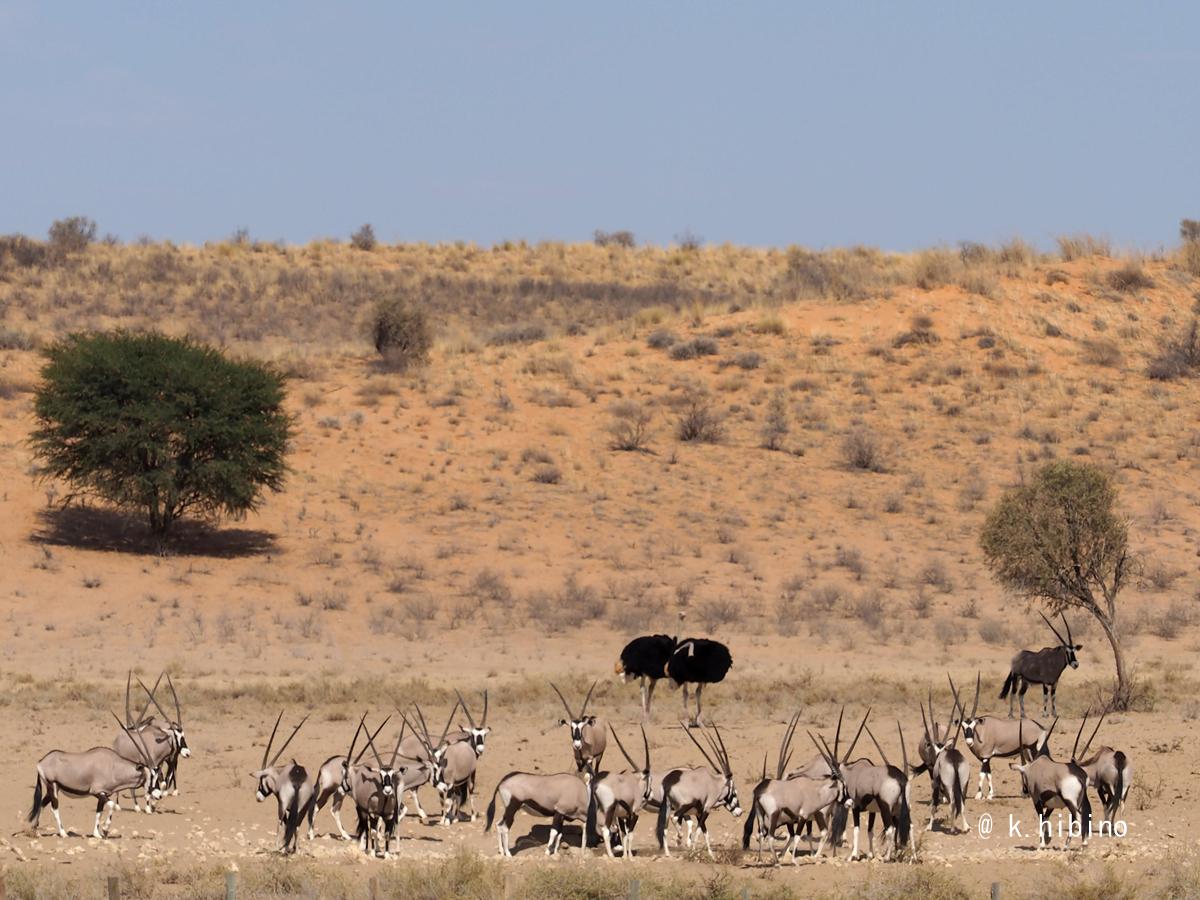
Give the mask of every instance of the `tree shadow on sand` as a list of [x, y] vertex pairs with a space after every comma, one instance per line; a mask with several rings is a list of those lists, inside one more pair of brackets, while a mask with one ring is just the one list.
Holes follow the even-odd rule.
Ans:
[[263, 530], [236, 528], [217, 528], [203, 522], [189, 521], [177, 522], [166, 542], [153, 534], [141, 518], [114, 509], [77, 505], [44, 509], [38, 513], [38, 526], [30, 538], [33, 543], [98, 551], [136, 554], [190, 555], [229, 559], [259, 555], [277, 551], [275, 534]]

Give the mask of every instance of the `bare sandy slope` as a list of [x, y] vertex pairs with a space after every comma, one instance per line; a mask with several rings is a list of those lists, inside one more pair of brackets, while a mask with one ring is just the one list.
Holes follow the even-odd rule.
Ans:
[[[1191, 382], [1153, 383], [1142, 374], [1167, 319], [1182, 321], [1192, 292], [1161, 275], [1159, 288], [1120, 303], [1091, 293], [1088, 269], [1077, 264], [1049, 302], [1039, 281], [1006, 283], [1001, 299], [909, 291], [851, 306], [815, 302], [689, 319], [633, 322], [584, 336], [436, 358], [427, 375], [403, 378], [376, 373], [363, 358], [327, 358], [291, 390], [298, 431], [288, 487], [248, 521], [185, 539], [167, 556], [150, 553], [133, 526], [103, 514], [57, 513], [47, 505], [63, 495], [32, 479], [30, 394], [18, 390], [0, 402], [0, 807], [15, 832], [29, 808], [36, 760], [47, 750], [110, 742], [127, 666], [152, 679], [164, 667], [176, 674], [194, 758], [183, 763], [181, 792], [156, 817], [118, 813], [115, 841], [90, 841], [91, 801], [66, 801], [70, 839], [15, 834], [0, 845], [0, 863], [105, 870], [116, 858], [190, 861], [255, 857], [272, 846], [272, 809], [254, 804], [251, 772], [275, 713], [314, 715], [294, 745], [296, 757], [311, 767], [345, 748], [357, 713], [418, 699], [435, 720], [445, 715], [451, 688], [492, 690], [492, 737], [479, 774], [481, 810], [499, 776], [512, 769], [558, 771], [570, 762], [548, 678], [579, 692], [601, 678], [595, 705], [636, 744], [637, 689], [610, 681], [616, 655], [630, 633], [676, 630], [679, 610], [688, 612], [686, 631], [724, 639], [736, 658], [730, 678], [708, 694], [706, 709], [724, 728], [745, 802], [793, 707], [803, 705], [802, 726], [830, 732], [842, 701], [856, 717], [873, 701], [877, 733], [893, 762], [900, 757], [894, 719], [902, 720], [911, 751], [919, 736], [918, 700], [931, 684], [946, 708], [945, 671], [965, 683], [983, 671], [985, 711], [1005, 712], [996, 695], [1013, 651], [1048, 639], [1036, 615], [996, 589], [975, 544], [984, 512], [1003, 488], [1040, 459], [1074, 455], [1113, 467], [1147, 575], [1122, 598], [1144, 695], [1140, 711], [1108, 718], [1099, 739], [1128, 751], [1138, 772], [1124, 840], [1097, 839], [1084, 853], [1033, 852], [1031, 804], [1018, 797], [1016, 775], [998, 767], [998, 800], [967, 805], [973, 826], [985, 810], [996, 818], [992, 836], [923, 834], [922, 858], [979, 885], [996, 880], [1031, 889], [1064, 865], [1092, 869], [1106, 860], [1149, 872], [1196, 850], [1196, 664], [1197, 390]], [[1071, 620], [1084, 646], [1081, 668], [1063, 676], [1056, 755], [1066, 755], [1082, 714], [1109, 677], [1110, 657], [1099, 630]], [[461, 846], [495, 852], [481, 825], [423, 826], [403, 823], [400, 857], [447, 856]], [[689, 383], [707, 386], [726, 427], [720, 444], [679, 443], [673, 434], [679, 396]], [[622, 453], [609, 449], [610, 406], [621, 399], [643, 402], [655, 415], [649, 453]], [[662, 689], [650, 733], [656, 761], [691, 764], [699, 757], [677, 728], [678, 697]], [[658, 327], [717, 338], [718, 355], [681, 362], [645, 344]], [[862, 878], [882, 865], [834, 863], [748, 877], [827, 886]], [[784, 453], [759, 448], [766, 402], [782, 389], [792, 416]], [[844, 465], [842, 443], [852, 431], [869, 432], [883, 448], [884, 472], [859, 472]], [[333, 820], [320, 814], [322, 836], [301, 851], [338, 864], [361, 865], [358, 852], [327, 837]], [[741, 823], [719, 811], [711, 822], [723, 864], [738, 867]], [[915, 313], [931, 316], [938, 342], [892, 347]], [[36, 381], [35, 354], [9, 352], [1, 369], [10, 384]], [[517, 865], [540, 857], [544, 826], [523, 844]], [[1120, 349], [1100, 363], [1085, 341], [1105, 339]], [[636, 843], [651, 858], [651, 822], [643, 818]], [[914, 789], [922, 828], [929, 786]], [[1027, 836], [1009, 837], [1008, 815], [1019, 816]], [[650, 860], [649, 868], [708, 865]], [[757, 365], [721, 364], [759, 353]]]

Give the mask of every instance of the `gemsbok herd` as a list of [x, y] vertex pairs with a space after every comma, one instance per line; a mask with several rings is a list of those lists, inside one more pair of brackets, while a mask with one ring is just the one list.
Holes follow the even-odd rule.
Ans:
[[[942, 829], [951, 834], [971, 831], [966, 808], [972, 765], [959, 740], [980, 764], [977, 800], [994, 798], [992, 759], [1008, 759], [1036, 813], [1040, 848], [1050, 844], [1052, 810], [1060, 809], [1069, 817], [1065, 845], [1077, 838], [1084, 847], [1094, 830], [1089, 788], [1094, 788], [1103, 808], [1102, 832], [1112, 829], [1133, 781], [1127, 754], [1106, 745], [1087, 756], [1105, 715], [1079, 748], [1091, 711], [1083, 717], [1068, 759], [1054, 759], [1049, 746], [1058, 718], [1047, 727], [1030, 718], [978, 715], [981, 681], [978, 674], [969, 712], [949, 675], [950, 713], [939, 719], [932, 689], [920, 709], [921, 730], [915, 757], [909, 757], [902, 723], [895, 722], [899, 755], [889, 758], [870, 726], [867, 708], [852, 739], [843, 744], [844, 707], [830, 743], [818, 730], [805, 731], [815, 754], [797, 766], [792, 764], [802, 711], [796, 710], [785, 727], [770, 777], [764, 752], [761, 775], [749, 795], [741, 849], [756, 841], [759, 860], [765, 849], [776, 866], [786, 856], [797, 865], [802, 836], [814, 861], [837, 849], [850, 826], [850, 860], [875, 856], [875, 820], [881, 823], [881, 858], [916, 857], [917, 847], [912, 818], [912, 786], [918, 775], [929, 775], [929, 831], [945, 805]], [[495, 826], [501, 856], [512, 856], [511, 829], [518, 811], [551, 820], [545, 854], [557, 855], [568, 822], [581, 827], [580, 848], [601, 846], [608, 857], [634, 858], [633, 830], [644, 812], [654, 820], [654, 844], [663, 855], [671, 856], [670, 828], [676, 846], [699, 847], [715, 859], [707, 825], [713, 812], [723, 809], [736, 818], [743, 813], [726, 734], [713, 722], [701, 722], [700, 688], [721, 681], [733, 663], [728, 649], [715, 641], [654, 635], [632, 640], [623, 651], [616, 672], [642, 681], [641, 752], [635, 759], [612, 723], [590, 712], [595, 681], [576, 710], [556, 684], [551, 686], [567, 714], [557, 723], [569, 731], [572, 766], [554, 774], [514, 771], [499, 779], [487, 804], [485, 832]], [[349, 749], [310, 769], [284, 754], [309, 717], [302, 717], [275, 749], [284, 711], [279, 712], [254, 777], [257, 801], [276, 798], [279, 851], [294, 854], [303, 830], [313, 840], [316, 814], [328, 805], [339, 839], [351, 840], [340, 814], [348, 798], [358, 815], [353, 837], [365, 853], [388, 858], [410, 801], [422, 823], [428, 819], [417, 792], [429, 784], [439, 797], [441, 825], [476, 820], [476, 774], [490, 731], [486, 689], [475, 712], [460, 692], [436, 740], [418, 703], [398, 710], [394, 740], [379, 743], [391, 715], [372, 725], [364, 712], [349, 739]], [[51, 806], [58, 836], [67, 836], [59, 812], [60, 795], [96, 798], [95, 838], [107, 837], [120, 794], [129, 793], [135, 810], [153, 811], [167, 793], [177, 794], [179, 760], [190, 756], [178, 694], [169, 673], [149, 687], [129, 673], [124, 714], [111, 745], [78, 752], [50, 751], [38, 763], [29, 825], [36, 831], [44, 806]], [[686, 707], [679, 725], [704, 762], [663, 764], [646, 729], [654, 683], [663, 677], [676, 687], [696, 686], [696, 714]], [[1042, 684], [1052, 705], [1056, 682], [1067, 665], [1078, 665], [1066, 620], [1058, 647], [1018, 654], [1004, 688], [1022, 697], [1027, 684]], [[618, 771], [603, 764], [610, 735], [628, 767]], [[175, 715], [165, 712], [157, 696], [165, 677]], [[879, 759], [854, 754], [865, 732]], [[136, 714], [131, 696], [134, 680], [145, 698]], [[861, 845], [862, 814], [866, 813], [866, 853]]]

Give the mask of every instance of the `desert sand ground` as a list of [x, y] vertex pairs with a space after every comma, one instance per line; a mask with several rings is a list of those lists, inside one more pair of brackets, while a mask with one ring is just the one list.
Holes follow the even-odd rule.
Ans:
[[[379, 372], [365, 352], [308, 350], [288, 400], [298, 419], [288, 487], [246, 521], [184, 532], [169, 553], [153, 553], [136, 524], [98, 509], [59, 510], [66, 486], [40, 483], [26, 440], [39, 361], [34, 350], [0, 351], [0, 630], [0, 807], [10, 824], [0, 841], [0, 868], [21, 879], [99, 878], [121, 866], [167, 872], [201, 864], [253, 866], [273, 850], [273, 804], [255, 804], [252, 772], [276, 714], [312, 717], [288, 753], [312, 768], [346, 747], [358, 715], [417, 700], [439, 724], [457, 688], [472, 698], [489, 688], [493, 732], [479, 770], [479, 810], [509, 770], [563, 771], [571, 755], [549, 679], [579, 695], [599, 678], [594, 707], [636, 745], [638, 690], [611, 677], [619, 648], [634, 633], [685, 631], [726, 641], [735, 659], [729, 679], [705, 692], [705, 712], [726, 734], [744, 805], [792, 710], [802, 707], [801, 726], [830, 735], [842, 703], [855, 723], [870, 703], [883, 749], [898, 760], [897, 718], [914, 754], [926, 688], [948, 709], [947, 670], [963, 685], [983, 673], [982, 712], [1007, 712], [996, 696], [1013, 652], [1052, 641], [1036, 613], [992, 583], [977, 545], [980, 522], [1002, 489], [1045, 458], [1077, 455], [1113, 469], [1145, 572], [1120, 600], [1140, 686], [1137, 710], [1108, 716], [1098, 740], [1125, 749], [1137, 769], [1124, 838], [1096, 838], [1086, 850], [1034, 850], [1031, 806], [1002, 762], [994, 802], [968, 800], [969, 835], [919, 831], [921, 868], [946, 870], [978, 896], [995, 880], [1013, 897], [1094, 879], [1107, 865], [1126, 877], [1155, 879], [1197, 855], [1196, 550], [1200, 400], [1194, 381], [1151, 382], [1144, 371], [1164, 335], [1187, 321], [1197, 283], [1164, 263], [1146, 263], [1154, 286], [1123, 293], [1097, 289], [1118, 260], [1034, 262], [984, 297], [951, 284], [931, 290], [901, 284], [854, 303], [807, 297], [740, 309], [657, 310], [530, 343], [439, 347], [427, 369], [404, 376]], [[193, 758], [181, 764], [181, 790], [155, 816], [118, 812], [111, 841], [91, 840], [92, 801], [64, 801], [69, 839], [54, 838], [48, 813], [36, 837], [22, 831], [41, 754], [111, 742], [128, 667], [150, 680], [168, 668], [179, 688]], [[638, 825], [636, 862], [583, 861], [573, 831], [559, 866], [702, 880], [724, 870], [740, 889], [856, 890], [909, 864], [827, 862], [772, 869], [739, 852], [742, 823], [721, 810], [711, 819], [718, 860], [657, 858], [649, 816]], [[360, 878], [407, 861], [496, 852], [480, 821], [445, 828], [403, 821], [397, 862], [371, 861], [333, 837], [327, 810], [294, 862], [318, 861]], [[1099, 629], [1073, 616], [1083, 664], [1063, 676], [1055, 751], [1065, 756], [1085, 708], [1099, 702], [1111, 676], [1111, 656]], [[660, 687], [649, 732], [655, 762], [695, 764], [700, 758], [678, 729], [679, 697]], [[718, 443], [678, 442], [673, 429], [682, 395], [702, 387], [724, 422]], [[612, 405], [633, 399], [653, 414], [648, 452], [611, 450]], [[680, 361], [646, 342], [656, 330], [716, 339], [718, 354]], [[519, 815], [514, 834], [523, 834], [514, 872], [541, 865], [547, 822]], [[765, 408], [781, 390], [791, 422], [780, 452], [760, 448]], [[868, 435], [882, 454], [878, 473], [847, 467], [842, 448], [848, 434]], [[914, 820], [924, 829], [928, 781], [914, 787]], [[158, 882], [153, 889], [178, 894], [196, 885]], [[986, 811], [997, 827], [985, 840], [977, 825]], [[1009, 816], [1020, 818], [1026, 835], [1009, 836]], [[923, 340], [896, 340], [916, 327]]]

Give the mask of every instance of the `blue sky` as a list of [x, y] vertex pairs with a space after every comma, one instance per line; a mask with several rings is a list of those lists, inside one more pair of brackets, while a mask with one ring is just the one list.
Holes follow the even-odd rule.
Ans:
[[1109, 236], [1119, 247], [1175, 244], [1180, 217], [1200, 217], [1200, 3], [1012, 2], [703, 3], [631, 2], [460, 3], [48, 2], [0, 0], [0, 231], [42, 235], [52, 219], [78, 213], [95, 217], [102, 232], [196, 242], [225, 237], [242, 226], [259, 239], [297, 241], [346, 234], [368, 220], [385, 240], [588, 240], [594, 228], [633, 230], [640, 239], [663, 243], [687, 229], [711, 242], [820, 247], [862, 242], [896, 250], [966, 239], [992, 241], [1018, 234], [1045, 245], [1057, 234], [1082, 230]]

